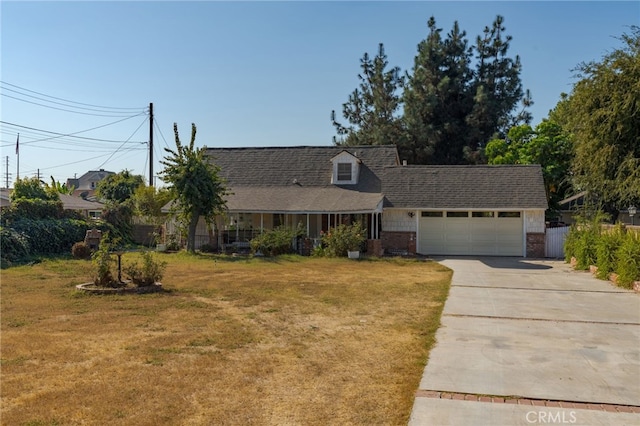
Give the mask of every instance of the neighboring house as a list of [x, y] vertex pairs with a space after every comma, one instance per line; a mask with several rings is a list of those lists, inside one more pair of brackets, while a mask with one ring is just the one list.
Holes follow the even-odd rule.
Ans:
[[104, 204], [94, 201], [89, 201], [78, 197], [65, 194], [59, 194], [60, 200], [62, 201], [64, 210], [72, 210], [77, 211], [87, 217], [95, 219], [100, 219], [104, 205]]
[[5, 188], [1, 188], [0, 191], [0, 210], [8, 207], [11, 205], [10, 190], [11, 189]]
[[[65, 194], [58, 194], [63, 205], [63, 210], [72, 210], [80, 212], [84, 216], [96, 219], [100, 218], [104, 206], [103, 203], [88, 201], [81, 198]], [[8, 189], [2, 189], [0, 192], [0, 205], [2, 208], [9, 207], [11, 204], [10, 194], [12, 190]]]
[[[207, 152], [213, 162], [221, 168], [220, 175], [226, 179], [230, 193], [227, 197], [227, 220], [217, 222], [220, 231], [217, 240], [226, 243], [250, 240], [255, 234], [280, 225], [304, 227], [308, 237], [317, 243], [321, 235], [341, 223], [362, 222], [367, 230], [367, 251], [376, 254], [473, 255], [500, 255], [538, 257], [544, 256], [545, 223], [544, 213], [548, 206], [540, 166], [400, 166], [396, 146], [323, 147], [210, 148]], [[196, 245], [215, 241], [202, 222], [198, 229], [199, 240]]]
[[560, 214], [560, 222], [568, 225], [574, 223], [575, 221], [574, 217], [578, 214], [579, 210], [584, 206], [587, 195], [587, 191], [583, 191], [572, 196], [566, 198], [558, 203]]
[[110, 175], [114, 175], [115, 173], [110, 171], [106, 171], [103, 169], [95, 171], [89, 171], [78, 178], [71, 178], [67, 179], [66, 187], [71, 187], [72, 185], [75, 189], [73, 195], [79, 197], [86, 199], [94, 196], [98, 183]]

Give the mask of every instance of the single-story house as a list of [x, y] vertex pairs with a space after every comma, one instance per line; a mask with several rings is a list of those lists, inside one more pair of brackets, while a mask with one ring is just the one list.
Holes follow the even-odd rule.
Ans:
[[[544, 257], [546, 197], [541, 170], [539, 165], [421, 166], [401, 164], [395, 145], [346, 147], [332, 146], [266, 147], [258, 148], [209, 148], [206, 153], [221, 170], [220, 175], [226, 179], [230, 193], [227, 197], [227, 218], [218, 222], [219, 234], [217, 240], [226, 243], [249, 240], [256, 234], [280, 225], [303, 226], [309, 239], [319, 241], [320, 235], [341, 223], [362, 222], [367, 230], [367, 251], [374, 254], [475, 255], [497, 255], [535, 257]], [[201, 224], [199, 228], [200, 241], [195, 245], [214, 242], [212, 232]]]
[[[99, 219], [102, 213], [104, 206], [102, 203], [85, 200], [79, 197], [72, 196], [67, 194], [58, 194], [63, 205], [63, 209], [77, 211], [88, 218]], [[4, 188], [0, 190], [0, 207], [3, 208], [11, 206], [11, 195], [12, 189]]]

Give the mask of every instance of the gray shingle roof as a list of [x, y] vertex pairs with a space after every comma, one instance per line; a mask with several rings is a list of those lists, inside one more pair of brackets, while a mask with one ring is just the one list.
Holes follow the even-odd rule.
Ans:
[[373, 193], [361, 192], [339, 187], [320, 187], [316, 186], [306, 187], [301, 186], [279, 187], [269, 187], [243, 186], [233, 188], [233, 194], [229, 195], [227, 201], [227, 207], [229, 211], [234, 212], [250, 211], [255, 212], [294, 212], [317, 213], [354, 213], [371, 212], [382, 206], [383, 195], [379, 193]]
[[[358, 212], [375, 210], [383, 199], [385, 207], [426, 209], [430, 208], [471, 209], [502, 208], [527, 209], [547, 209], [547, 202], [540, 166], [399, 166], [396, 146], [339, 147], [333, 146], [301, 146], [296, 147], [228, 148], [208, 148], [207, 153], [221, 169], [220, 175], [225, 178], [231, 193], [227, 198], [227, 206], [230, 211], [277, 212]], [[345, 150], [362, 160], [358, 185], [331, 185], [332, 166], [330, 159]]]
[[385, 207], [410, 208], [457, 208], [480, 209], [489, 208], [544, 209], [548, 207], [540, 165], [489, 165], [475, 166], [402, 166], [385, 168], [382, 190], [385, 195]]
[[207, 153], [217, 165], [221, 167], [221, 174], [232, 188], [236, 186], [278, 186], [287, 187], [293, 185], [294, 178], [301, 187], [331, 187], [332, 166], [330, 160], [339, 153], [345, 150], [362, 160], [358, 185], [344, 185], [360, 192], [381, 192], [381, 183], [379, 177], [385, 167], [398, 165], [397, 149], [394, 145], [382, 146], [349, 147], [325, 146], [275, 147], [249, 148], [208, 148]]
[[78, 197], [65, 194], [60, 194], [60, 199], [62, 202], [65, 210], [101, 210], [105, 205], [99, 202], [88, 201]]
[[[298, 147], [228, 148], [210, 148], [206, 152], [221, 169], [220, 175], [225, 178], [231, 193], [227, 198], [227, 206], [230, 211], [299, 212], [359, 212], [375, 210], [382, 200], [380, 175], [386, 167], [398, 164], [397, 150], [395, 146], [341, 147], [334, 146], [302, 146]], [[331, 185], [332, 166], [331, 159], [343, 151], [347, 151], [361, 160], [359, 179], [357, 185]]]

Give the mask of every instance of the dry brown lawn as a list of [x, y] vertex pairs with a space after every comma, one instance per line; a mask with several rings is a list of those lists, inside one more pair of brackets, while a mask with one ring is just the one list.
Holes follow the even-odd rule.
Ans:
[[[95, 296], [77, 292], [74, 285], [88, 281], [91, 274], [91, 262], [72, 260], [50, 260], [35, 264], [1, 271], [1, 424], [6, 425], [329, 425], [381, 425], [406, 424], [449, 289], [451, 271], [435, 262], [397, 259], [361, 260], [284, 257], [276, 259], [225, 258], [160, 253], [159, 258], [168, 262], [163, 294]], [[137, 255], [125, 254], [124, 263]]]

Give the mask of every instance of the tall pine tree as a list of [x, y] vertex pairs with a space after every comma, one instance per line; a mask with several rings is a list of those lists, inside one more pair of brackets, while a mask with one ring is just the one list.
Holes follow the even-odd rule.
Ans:
[[507, 54], [512, 37], [508, 35], [503, 37], [505, 30], [503, 17], [498, 15], [490, 28], [485, 26], [482, 36], [477, 37], [475, 49], [477, 54], [477, 63], [472, 90], [474, 95], [473, 108], [467, 119], [469, 127], [469, 146], [472, 150], [484, 147], [486, 143], [494, 137], [505, 137], [510, 127], [520, 123], [530, 124], [531, 116], [525, 109], [517, 115], [511, 114], [522, 99], [525, 107], [532, 104], [529, 93], [525, 98], [520, 78], [521, 68], [520, 58], [516, 54], [515, 59], [507, 56]]
[[331, 114], [331, 119], [339, 138], [334, 138], [335, 143], [341, 145], [375, 145], [398, 144], [402, 135], [401, 121], [398, 116], [401, 101], [399, 91], [403, 85], [403, 78], [398, 67], [388, 68], [388, 62], [382, 42], [377, 54], [372, 60], [366, 52], [360, 62], [362, 71], [358, 76], [360, 88], [353, 91], [347, 102], [343, 104], [343, 116], [350, 124], [344, 125], [337, 121], [335, 110]]
[[407, 84], [403, 95], [404, 105], [404, 120], [408, 135], [408, 152], [400, 153], [413, 164], [457, 164], [461, 162], [465, 145], [466, 117], [472, 109], [469, 94], [472, 74], [469, 68], [471, 52], [467, 45], [466, 32], [460, 31], [457, 21], [445, 40], [441, 36], [441, 29], [437, 28], [435, 18], [431, 17], [428, 22], [429, 33], [426, 39], [418, 45], [418, 53], [414, 60], [413, 74], [407, 74]]
[[[332, 123], [336, 128], [341, 144], [397, 144], [401, 158], [413, 164], [461, 164], [485, 162], [482, 152], [484, 145], [495, 136], [504, 137], [511, 126], [530, 122], [531, 117], [525, 108], [533, 102], [528, 93], [524, 95], [520, 78], [521, 65], [519, 57], [507, 57], [511, 36], [504, 36], [503, 17], [497, 16], [491, 27], [486, 27], [482, 36], [477, 37], [476, 46], [470, 47], [464, 31], [456, 23], [444, 39], [432, 16], [427, 23], [429, 32], [425, 40], [420, 42], [412, 71], [401, 78], [397, 67], [387, 70], [388, 62], [381, 43], [378, 55], [372, 61], [366, 53], [361, 61], [360, 88], [355, 90], [343, 106], [343, 116], [351, 124], [344, 126], [336, 121], [335, 111], [332, 112]], [[520, 101], [526, 107], [518, 113], [513, 113]], [[477, 62], [473, 68], [474, 51]], [[402, 96], [397, 95], [400, 89], [404, 89]]]

